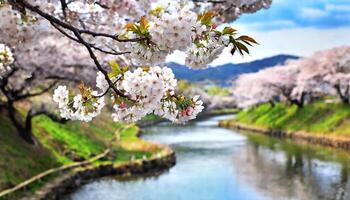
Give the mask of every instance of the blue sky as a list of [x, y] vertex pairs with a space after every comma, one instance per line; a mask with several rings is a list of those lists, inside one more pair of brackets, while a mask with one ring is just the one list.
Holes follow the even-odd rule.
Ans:
[[[243, 57], [237, 55], [232, 57], [227, 49], [217, 60], [212, 63], [213, 66], [228, 63], [236, 63], [245, 62], [281, 54], [288, 54], [300, 56], [309, 56], [316, 51], [335, 47], [339, 46], [350, 45], [350, 0], [273, 0], [271, 7], [266, 10], [261, 10], [253, 14], [247, 14], [243, 15], [236, 21], [229, 25], [239, 30], [242, 34], [246, 34], [255, 38], [261, 44], [251, 48], [251, 55]], [[184, 54], [178, 52], [173, 55], [168, 57], [168, 61], [173, 61], [184, 64]]]
[[235, 22], [249, 25], [253, 28], [262, 31], [267, 30], [271, 30], [293, 28], [302, 28], [311, 27], [319, 29], [329, 29], [333, 28], [346, 27], [350, 26], [350, 0], [274, 0], [269, 10], [263, 10], [251, 15], [244, 15]]

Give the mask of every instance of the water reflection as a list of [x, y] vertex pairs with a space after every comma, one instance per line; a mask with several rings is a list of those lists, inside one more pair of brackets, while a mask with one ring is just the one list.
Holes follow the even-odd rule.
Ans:
[[300, 144], [296, 144], [288, 140], [280, 140], [250, 133], [245, 133], [248, 139], [249, 145], [242, 149], [233, 156], [232, 160], [237, 180], [242, 183], [252, 186], [264, 195], [272, 199], [332, 199], [337, 200], [344, 199], [350, 199], [349, 192], [350, 186], [348, 181], [349, 177], [349, 154], [343, 151], [338, 151], [314, 145]]
[[81, 188], [66, 199], [83, 200], [96, 200], [100, 199], [121, 200], [164, 200], [185, 200], [189, 199], [210, 200], [229, 200], [234, 199], [243, 200], [288, 199], [350, 199], [349, 192], [349, 154], [343, 151], [337, 151], [313, 145], [297, 144], [288, 140], [281, 140], [247, 132], [238, 133], [234, 131], [216, 127], [218, 118], [214, 118], [183, 127], [165, 124], [147, 129], [144, 134], [145, 139], [154, 141], [169, 145], [177, 152], [177, 165], [166, 173], [159, 176], [149, 177], [134, 177], [126, 179], [104, 179], [98, 180]]

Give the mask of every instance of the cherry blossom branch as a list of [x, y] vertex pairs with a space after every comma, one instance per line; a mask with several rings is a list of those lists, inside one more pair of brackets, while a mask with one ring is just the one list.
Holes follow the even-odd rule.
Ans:
[[90, 44], [90, 46], [94, 49], [106, 54], [117, 55], [122, 55], [131, 53], [130, 51], [120, 52], [118, 52], [113, 49], [113, 51], [111, 51], [105, 50], [101, 48], [94, 45], [95, 44]]
[[[81, 35], [82, 34], [88, 34], [94, 37], [104, 37], [111, 38], [117, 41], [122, 42], [136, 42], [142, 40], [144, 40], [144, 38], [125, 39], [120, 39], [119, 40], [118, 35], [112, 35], [104, 33], [98, 33], [87, 30], [83, 30], [76, 28], [69, 24], [60, 20], [57, 18], [49, 14], [44, 12], [41, 10], [36, 6], [34, 6], [23, 0], [19, 0], [18, 2], [26, 8], [38, 14], [47, 20], [52, 24], [55, 24], [60, 26], [73, 32], [73, 33], [77, 39], [72, 40], [80, 43], [84, 45], [88, 51], [91, 58], [94, 62], [97, 68], [100, 72], [102, 72], [105, 77], [106, 80], [115, 93], [120, 96], [125, 98], [129, 98], [128, 97], [118, 90], [113, 84], [111, 80], [108, 75], [108, 71], [104, 70], [93, 51], [94, 46], [91, 44], [85, 41]], [[72, 39], [72, 38], [69, 34], [65, 34], [68, 38]], [[61, 33], [65, 32], [61, 28]], [[102, 49], [97, 48], [100, 50]]]
[[112, 85], [108, 85], [110, 86], [103, 92], [103, 93], [99, 95], [95, 95], [94, 97], [94, 95], [91, 97], [96, 98], [100, 98], [106, 95], [108, 92], [112, 87], [113, 84], [114, 85], [119, 81], [121, 77], [120, 77], [116, 79]]
[[99, 62], [96, 56], [92, 50], [92, 49], [91, 45], [84, 40], [78, 31], [74, 31], [74, 35], [77, 37], [80, 42], [80, 43], [84, 45], [88, 51], [90, 56], [93, 60], [96, 66], [101, 73], [103, 73], [104, 76], [110, 87], [112, 87], [112, 88], [116, 94], [122, 97], [128, 98], [127, 97], [122, 93], [116, 88], [111, 80], [108, 75], [108, 72], [105, 70], [103, 68]]
[[110, 9], [111, 8], [107, 6], [100, 3], [101, 2], [96, 1], [95, 4], [98, 5], [102, 8], [106, 9]]
[[66, 9], [68, 6], [65, 0], [60, 0], [61, 6], [61, 7], [63, 14], [63, 15], [65, 19], [67, 15], [66, 14]]
[[51, 23], [54, 23], [60, 26], [73, 32], [77, 32], [80, 34], [85, 34], [90, 35], [94, 37], [103, 37], [110, 38], [119, 42], [136, 42], [148, 39], [146, 38], [140, 38], [124, 39], [120, 39], [118, 34], [113, 34], [115, 35], [104, 33], [94, 32], [89, 30], [85, 30], [77, 28], [59, 19], [54, 16], [40, 10], [38, 6], [34, 6], [24, 0], [18, 0], [17, 2], [24, 7], [33, 12], [36, 13], [47, 20]]
[[[105, 50], [90, 43], [90, 46], [94, 49], [107, 54], [116, 55], [120, 55], [127, 54], [132, 53], [128, 51], [124, 52], [119, 52], [113, 49], [113, 53], [112, 51]], [[79, 43], [81, 42], [69, 34], [57, 25], [56, 24], [51, 22], [51, 25], [55, 28], [61, 33], [65, 36], [74, 41], [78, 43]]]

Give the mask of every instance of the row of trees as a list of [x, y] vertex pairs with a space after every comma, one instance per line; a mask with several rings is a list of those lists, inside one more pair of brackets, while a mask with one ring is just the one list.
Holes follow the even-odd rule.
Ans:
[[261, 70], [256, 73], [245, 74], [237, 78], [233, 83], [233, 93], [239, 107], [245, 107], [266, 102], [285, 101], [298, 106], [302, 107], [307, 99], [311, 100], [322, 95], [336, 95], [340, 98], [342, 102], [348, 104], [350, 96], [350, 47], [340, 47], [317, 52], [310, 57], [287, 62], [285, 65], [268, 68]]
[[[34, 142], [31, 132], [31, 119], [38, 114], [47, 114], [55, 118], [48, 108], [48, 103], [29, 110], [23, 122], [15, 106], [16, 103], [48, 92], [60, 82], [73, 82], [69, 85], [77, 85], [77, 80], [83, 81], [78, 88], [70, 91], [64, 86], [59, 86], [55, 92], [54, 99], [59, 105], [60, 116], [66, 119], [77, 119], [87, 121], [98, 115], [105, 103], [103, 98], [108, 95], [112, 98], [110, 102], [115, 110], [113, 118], [117, 120], [134, 121], [151, 112], [181, 123], [193, 118], [203, 109], [199, 97], [189, 98], [173, 93], [176, 85], [172, 72], [167, 69], [151, 69], [157, 65], [162, 66], [166, 56], [177, 50], [187, 51], [188, 57], [187, 61], [193, 68], [204, 68], [221, 53], [224, 47], [230, 47], [232, 54], [248, 52], [247, 46], [256, 42], [248, 36], [239, 36], [236, 30], [228, 27], [222, 29], [216, 28], [222, 23], [234, 21], [241, 14], [254, 12], [270, 6], [272, 0], [238, 0], [216, 1], [187, 0], [169, 1], [147, 0], [96, 0], [92, 1], [76, 0], [72, 1], [22, 0], [1, 0], [0, 5], [0, 44], [10, 47], [15, 59], [9, 64], [0, 59], [0, 66], [3, 66], [0, 74], [1, 102], [2, 108], [7, 108], [8, 115], [22, 137], [30, 143]], [[152, 85], [156, 86], [156, 90], [152, 90]]]

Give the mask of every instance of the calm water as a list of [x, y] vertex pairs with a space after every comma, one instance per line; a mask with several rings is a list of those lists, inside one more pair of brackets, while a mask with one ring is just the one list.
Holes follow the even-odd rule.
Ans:
[[247, 132], [238, 132], [216, 127], [218, 119], [223, 117], [216, 117], [208, 120], [183, 127], [172, 126], [165, 124], [147, 129], [143, 137], [149, 140], [169, 145], [176, 151], [177, 159], [176, 166], [159, 176], [141, 177], [136, 177], [125, 180], [110, 178], [97, 180], [81, 188], [66, 198], [73, 200], [213, 200], [238, 200], [315, 199], [350, 199], [349, 169], [350, 163], [350, 155], [347, 153], [313, 145], [297, 144], [288, 140], [281, 140]]

